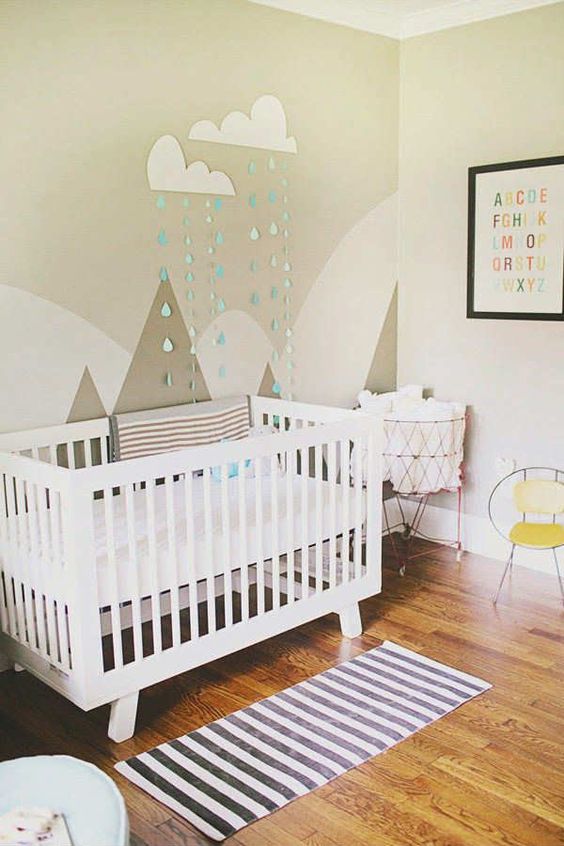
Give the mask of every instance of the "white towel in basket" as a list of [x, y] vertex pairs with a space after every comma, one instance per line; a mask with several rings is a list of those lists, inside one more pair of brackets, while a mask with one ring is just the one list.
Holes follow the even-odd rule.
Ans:
[[[384, 408], [378, 405], [363, 392], [359, 395], [362, 411], [376, 414], [383, 419], [385, 440], [384, 453], [384, 479], [391, 481], [394, 491], [405, 494], [435, 493], [442, 489], [456, 489], [460, 484], [460, 471], [463, 455], [463, 444], [465, 424], [465, 406], [457, 402], [440, 402], [432, 398], [427, 400], [419, 399], [412, 393], [401, 389], [393, 394], [382, 395]], [[366, 453], [362, 460], [363, 478], [366, 478]], [[351, 471], [354, 480], [355, 472], [354, 455], [351, 460]]]

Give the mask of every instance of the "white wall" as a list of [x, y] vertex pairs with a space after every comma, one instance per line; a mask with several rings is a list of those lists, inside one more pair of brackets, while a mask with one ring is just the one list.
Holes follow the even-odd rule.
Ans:
[[[467, 545], [476, 548], [481, 531], [487, 531], [486, 510], [488, 495], [496, 479], [495, 460], [499, 456], [514, 458], [519, 466], [539, 464], [564, 467], [564, 322], [471, 320], [465, 318], [467, 226], [467, 176], [468, 166], [561, 154], [564, 150], [564, 4], [559, 4], [407, 40], [401, 44], [400, 100], [400, 278], [398, 383], [424, 383], [437, 397], [460, 399], [472, 407], [468, 440], [465, 503], [474, 537]], [[450, 506], [446, 496], [439, 503]]]

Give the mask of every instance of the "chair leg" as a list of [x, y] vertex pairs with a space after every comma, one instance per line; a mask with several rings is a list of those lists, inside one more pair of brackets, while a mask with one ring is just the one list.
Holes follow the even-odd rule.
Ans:
[[504, 571], [496, 593], [493, 599], [493, 605], [497, 604], [500, 592], [507, 574], [508, 570], [513, 567], [513, 559], [515, 548], [515, 544], [513, 544], [511, 550], [509, 557], [506, 563]]
[[564, 585], [559, 566], [557, 554], [555, 548], [552, 549], [556, 568], [556, 570], [559, 583], [561, 596], [564, 605]]

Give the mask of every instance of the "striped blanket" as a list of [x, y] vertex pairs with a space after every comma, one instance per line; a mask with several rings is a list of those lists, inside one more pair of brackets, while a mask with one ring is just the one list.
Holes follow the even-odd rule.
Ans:
[[247, 436], [250, 426], [248, 400], [246, 396], [235, 397], [110, 416], [112, 459], [116, 461], [156, 454], [227, 440], [239, 439]]

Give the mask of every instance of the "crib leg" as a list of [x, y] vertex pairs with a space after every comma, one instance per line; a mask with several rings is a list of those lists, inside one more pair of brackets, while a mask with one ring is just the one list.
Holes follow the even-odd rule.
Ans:
[[139, 690], [113, 701], [111, 705], [108, 733], [109, 738], [118, 743], [126, 740], [132, 737], [134, 733], [137, 710]]
[[362, 633], [362, 625], [358, 603], [357, 602], [339, 612], [339, 619], [343, 637], [352, 638], [359, 637]]

